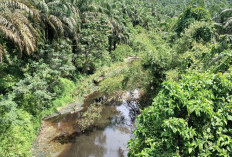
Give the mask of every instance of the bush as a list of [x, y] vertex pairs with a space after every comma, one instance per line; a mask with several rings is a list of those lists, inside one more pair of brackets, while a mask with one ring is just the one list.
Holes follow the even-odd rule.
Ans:
[[224, 72], [226, 71], [231, 67], [232, 63], [232, 57], [231, 50], [225, 50], [219, 54], [215, 54], [211, 56], [211, 57], [207, 63], [205, 63], [205, 69], [211, 70], [211, 71], [215, 73], [220, 72]]
[[145, 69], [149, 71], [152, 77], [151, 83], [152, 81], [152, 86], [155, 88], [159, 87], [159, 86], [165, 79], [165, 74], [172, 66], [174, 53], [173, 52], [169, 46], [165, 41], [160, 38], [162, 37], [157, 37], [154, 42], [155, 45], [151, 46], [153, 47], [147, 47], [147, 52], [144, 52], [142, 60], [142, 64]]
[[184, 34], [183, 32], [181, 38], [179, 38], [176, 42], [176, 51], [179, 53], [183, 53], [194, 47], [193, 44], [194, 42], [199, 43], [205, 44], [208, 42], [210, 42], [213, 36], [213, 30], [212, 26], [209, 23], [205, 22], [201, 22], [197, 21], [193, 23], [188, 27], [190, 28], [185, 29], [185, 30]]
[[206, 10], [202, 8], [198, 7], [198, 8], [189, 7], [181, 14], [180, 15], [174, 27], [175, 33], [176, 31], [179, 36], [180, 36], [180, 35], [184, 30], [190, 26], [190, 24], [195, 22], [196, 21], [210, 21], [211, 19], [211, 17], [208, 11], [209, 10]]
[[127, 57], [130, 55], [133, 55], [133, 49], [128, 45], [119, 45], [115, 50], [110, 53], [111, 57], [113, 61], [122, 61]]
[[58, 98], [53, 101], [53, 107], [56, 107], [65, 105], [73, 101], [75, 101], [73, 96], [74, 96], [75, 91], [77, 90], [76, 88], [76, 84], [74, 82], [64, 78], [59, 78], [59, 86], [57, 86], [55, 87], [55, 91], [58, 93], [62, 93]]
[[77, 68], [80, 72], [90, 74], [94, 73], [96, 69], [102, 66], [106, 63], [109, 63], [110, 57], [108, 51], [107, 51], [109, 44], [108, 38], [110, 34], [109, 33], [110, 29], [104, 18], [100, 16], [97, 16], [96, 19], [91, 19], [93, 18], [89, 17], [88, 22], [83, 24], [80, 33], [80, 42], [78, 45], [78, 51], [75, 57], [74, 61]]
[[198, 25], [197, 29], [196, 27], [195, 29], [193, 33], [193, 35], [192, 33], [194, 39], [199, 42], [199, 41], [204, 40], [202, 41], [207, 42], [211, 41], [212, 36], [212, 32], [210, 27], [207, 26], [210, 24], [206, 23], [202, 24], [204, 25]]
[[14, 119], [12, 123], [7, 129], [5, 132], [1, 132], [0, 137], [0, 156], [9, 157], [16, 157], [16, 156], [20, 157], [31, 156], [31, 152], [30, 151], [33, 139], [35, 138], [35, 133], [36, 133], [33, 127], [32, 118], [32, 116], [28, 113], [22, 110], [17, 110], [14, 115], [17, 119]]
[[11, 95], [4, 96], [0, 95], [0, 116], [1, 114], [0, 121], [0, 135], [5, 132], [12, 123], [16, 118], [17, 117], [15, 113], [16, 111], [17, 104], [12, 100], [15, 97]]
[[58, 78], [53, 75], [54, 74], [52, 70], [48, 68], [46, 64], [42, 64], [41, 66], [43, 66], [45, 70], [38, 71], [38, 73], [34, 75], [36, 76], [26, 75], [25, 79], [22, 80], [17, 83], [13, 88], [13, 93], [15, 94], [15, 98], [14, 101], [16, 101], [19, 106], [23, 108], [28, 112], [34, 115], [35, 116], [39, 114], [44, 110], [50, 107], [51, 106], [51, 102], [54, 97], [56, 93], [52, 92], [51, 88], [57, 84], [55, 84], [56, 78], [58, 82]]
[[164, 156], [162, 157], [171, 156], [231, 156], [232, 142], [232, 115], [231, 111], [232, 93], [232, 72], [223, 74], [195, 73], [188, 75], [184, 75], [180, 83], [168, 82], [163, 83], [162, 90], [154, 100], [152, 106], [144, 110], [137, 120], [137, 128], [135, 132], [135, 138], [130, 141], [129, 144], [130, 151], [128, 156]]
[[1, 63], [0, 61], [0, 94], [6, 94], [6, 93], [11, 91], [13, 86], [21, 79], [23, 78], [23, 73], [21, 69], [24, 63], [18, 59], [12, 59], [10, 62], [12, 61], [12, 63]]
[[122, 87], [123, 75], [116, 77], [107, 78], [103, 81], [100, 83], [99, 87], [99, 91], [103, 92], [105, 95], [109, 95], [115, 92], [115, 91], [122, 90]]
[[72, 52], [72, 48], [69, 42], [62, 40], [50, 44], [46, 44], [41, 47], [38, 53], [39, 53], [41, 60], [37, 61], [38, 63], [33, 62], [31, 63], [34, 68], [32, 72], [35, 72], [35, 68], [37, 71], [41, 70], [45, 70], [43, 69], [39, 69], [39, 65], [37, 64], [43, 64], [43, 63], [47, 64], [47, 66], [54, 71], [54, 74], [64, 77], [68, 77], [73, 76], [75, 69], [76, 71], [75, 67], [72, 62], [74, 56]]

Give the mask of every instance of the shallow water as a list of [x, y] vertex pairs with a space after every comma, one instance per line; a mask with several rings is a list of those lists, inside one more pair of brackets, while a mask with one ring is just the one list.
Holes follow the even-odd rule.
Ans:
[[127, 156], [128, 151], [127, 146], [127, 142], [133, 137], [132, 133], [135, 128], [134, 125], [134, 121], [136, 116], [139, 112], [139, 105], [137, 101], [139, 97], [139, 93], [136, 89], [135, 91], [126, 93], [121, 97], [120, 101], [116, 98], [105, 104], [101, 113], [101, 118], [96, 121], [93, 126], [92, 126], [83, 133], [78, 126], [78, 121], [83, 113], [88, 107], [92, 102], [93, 104], [97, 97], [97, 94], [91, 95], [86, 100], [83, 111], [72, 114], [69, 114], [57, 117], [44, 122], [44, 127], [41, 132], [41, 134], [38, 138], [37, 147], [38, 154], [43, 154], [43, 152], [46, 152], [44, 156], [59, 157], [122, 157]]
[[103, 112], [102, 118], [99, 121], [96, 127], [91, 131], [86, 134], [84, 134], [77, 136], [71, 146], [64, 151], [59, 157], [116, 157], [127, 156], [128, 151], [127, 150], [127, 142], [132, 138], [132, 134], [134, 127], [134, 119], [135, 115], [138, 111], [133, 112], [131, 106], [132, 104], [137, 110], [138, 106], [134, 101], [130, 101], [130, 106], [127, 101], [123, 101], [120, 105], [114, 105], [106, 106]]

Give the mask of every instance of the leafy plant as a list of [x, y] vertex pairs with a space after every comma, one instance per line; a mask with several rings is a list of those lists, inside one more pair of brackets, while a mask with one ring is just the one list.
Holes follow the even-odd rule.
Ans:
[[189, 75], [184, 75], [179, 83], [171, 82], [164, 82], [160, 92], [154, 100], [152, 105], [144, 110], [137, 120], [137, 128], [135, 132], [135, 138], [130, 141], [129, 144], [130, 151], [128, 156], [231, 156], [231, 141], [232, 143], [231, 134], [232, 117], [231, 110], [231, 97], [232, 93], [231, 88], [231, 83], [232, 73], [219, 74], [199, 73], [196, 72]]
[[110, 53], [111, 57], [113, 61], [122, 61], [127, 57], [134, 54], [133, 49], [128, 45], [119, 45], [115, 50]]
[[190, 25], [190, 24], [195, 22], [196, 21], [210, 21], [211, 19], [211, 17], [208, 11], [208, 10], [198, 7], [199, 8], [189, 7], [185, 9], [183, 13], [179, 15], [178, 19], [174, 27], [174, 29], [177, 33], [179, 35], [186, 29], [184, 28], [188, 28]]

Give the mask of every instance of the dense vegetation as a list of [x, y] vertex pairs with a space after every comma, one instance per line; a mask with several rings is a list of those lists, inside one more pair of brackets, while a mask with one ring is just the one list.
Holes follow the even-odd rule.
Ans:
[[[232, 31], [232, 3], [228, 0], [158, 0], [154, 1], [148, 0], [43, 0], [1, 0], [0, 5], [0, 123], [0, 156], [12, 157], [19, 156], [31, 156], [32, 143], [39, 128], [42, 118], [60, 106], [72, 101], [78, 93], [77, 89], [84, 79], [95, 73], [102, 75], [102, 67], [107, 66], [117, 70], [121, 66], [120, 72], [105, 80], [99, 86], [107, 95], [117, 89], [121, 89], [139, 87], [145, 91], [141, 102], [145, 108], [137, 120], [137, 128], [134, 139], [129, 142], [129, 156], [232, 156], [232, 140], [231, 136], [232, 116], [231, 98], [232, 94], [231, 51]], [[139, 60], [134, 62], [130, 67], [122, 67], [121, 63], [127, 56], [138, 56]]]
[[[129, 156], [226, 156], [232, 156], [232, 150], [231, 137], [232, 133], [231, 126], [232, 126], [231, 85], [231, 24], [229, 19], [231, 18], [231, 9], [222, 7], [221, 10], [215, 10], [209, 5], [198, 3], [195, 5], [191, 4], [185, 7], [181, 14], [171, 19], [166, 19], [165, 27], [154, 34], [149, 33], [148, 36], [153, 42], [154, 47], [143, 57], [142, 66], [150, 71], [151, 82], [149, 88], [145, 89], [149, 93], [145, 96], [150, 96], [151, 100], [147, 102], [147, 106], [137, 120], [137, 128], [135, 132], [135, 138], [131, 139], [128, 145], [130, 149]], [[217, 9], [223, 4], [215, 1], [214, 5], [219, 5]]]

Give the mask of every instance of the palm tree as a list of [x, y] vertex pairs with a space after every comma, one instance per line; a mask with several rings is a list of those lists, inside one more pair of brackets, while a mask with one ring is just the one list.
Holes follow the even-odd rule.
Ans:
[[[29, 19], [29, 16], [31, 19], [31, 17], [35, 18], [37, 15], [38, 11], [36, 10], [31, 2], [26, 0], [4, 0], [0, 2], [0, 32], [5, 40], [7, 40], [13, 42], [17, 47], [19, 51], [19, 56], [22, 57], [22, 52], [24, 52], [29, 55], [29, 54], [33, 53], [36, 49], [38, 40], [38, 34], [36, 29], [33, 25]], [[1, 50], [0, 54], [2, 59], [3, 50], [3, 48], [1, 45]]]
[[101, 11], [103, 13], [107, 15], [107, 19], [109, 26], [111, 29], [111, 34], [109, 37], [109, 52], [113, 51], [112, 50], [112, 49], [116, 49], [116, 45], [121, 42], [125, 43], [129, 37], [129, 36], [126, 30], [126, 23], [127, 22], [123, 21], [123, 17], [118, 10], [119, 8], [123, 8], [124, 4], [119, 2], [115, 2], [109, 3], [110, 2], [105, 2], [101, 4], [103, 8]]
[[41, 18], [43, 22], [43, 26], [45, 30], [45, 36], [49, 39], [54, 40], [52, 39], [57, 39], [61, 37], [67, 37], [74, 40], [77, 36], [76, 32], [77, 33], [79, 29], [80, 21], [79, 14], [79, 10], [74, 6], [75, 2], [74, 0], [59, 0], [55, 1], [43, 0], [36, 0], [35, 2], [36, 6], [40, 9], [41, 13]]
[[215, 26], [220, 34], [232, 34], [232, 9], [225, 9], [225, 11], [224, 9], [216, 19], [215, 17], [215, 19], [217, 23], [215, 23]]

